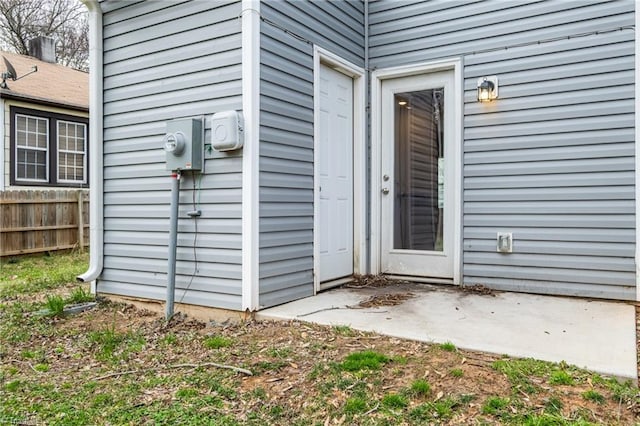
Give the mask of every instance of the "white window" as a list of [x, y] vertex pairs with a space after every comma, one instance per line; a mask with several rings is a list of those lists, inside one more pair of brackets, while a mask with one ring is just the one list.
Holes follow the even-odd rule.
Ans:
[[36, 182], [48, 182], [48, 167], [49, 159], [48, 154], [49, 142], [49, 123], [48, 119], [36, 117], [32, 117], [20, 114], [15, 114], [16, 159], [15, 176], [16, 180]]
[[57, 178], [58, 182], [63, 182], [84, 183], [86, 180], [86, 124], [59, 120], [57, 124], [58, 174]]
[[88, 154], [88, 122], [85, 118], [11, 106], [11, 121], [12, 125], [11, 138], [11, 185], [86, 187], [87, 182]]

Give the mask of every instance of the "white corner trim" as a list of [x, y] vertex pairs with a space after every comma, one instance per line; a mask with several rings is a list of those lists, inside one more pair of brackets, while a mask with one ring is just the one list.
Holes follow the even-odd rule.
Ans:
[[1, 143], [0, 148], [0, 192], [4, 191], [5, 187], [5, 150], [9, 145], [5, 139], [5, 100], [2, 98], [0, 98], [0, 139]]
[[[80, 281], [87, 282], [93, 282], [102, 274], [103, 264], [103, 242], [104, 226], [103, 203], [103, 32], [102, 11], [98, 0], [82, 0], [89, 12], [89, 55], [90, 69], [89, 80], [90, 94], [89, 109], [90, 113], [89, 136], [89, 143], [91, 148], [89, 152], [90, 172], [89, 178], [90, 192], [90, 262], [88, 270], [76, 278]], [[96, 291], [96, 285], [94, 282], [91, 288], [94, 294]]]
[[319, 270], [320, 259], [318, 231], [319, 227], [319, 208], [320, 204], [319, 195], [319, 163], [315, 157], [315, 154], [319, 152], [320, 134], [320, 64], [332, 65], [338, 71], [352, 78], [353, 82], [353, 181], [354, 191], [353, 195], [354, 233], [353, 243], [354, 263], [354, 274], [366, 274], [368, 252], [367, 251], [366, 225], [367, 205], [366, 197], [367, 191], [367, 174], [366, 117], [366, 86], [364, 69], [318, 46], [314, 46], [314, 174], [313, 267], [314, 293], [320, 291]]
[[252, 312], [259, 309], [259, 145], [260, 59], [260, 0], [242, 0], [241, 22], [242, 32], [242, 105], [245, 125], [244, 132], [245, 139], [244, 143], [242, 165], [242, 310]]
[[371, 75], [371, 216], [370, 234], [371, 274], [381, 274], [381, 217], [380, 213], [381, 205], [381, 163], [382, 143], [381, 97], [383, 80], [448, 70], [453, 70], [455, 83], [454, 130], [454, 143], [452, 155], [456, 160], [454, 185], [455, 202], [453, 208], [453, 214], [456, 219], [454, 231], [453, 263], [454, 261], [453, 278], [454, 284], [462, 284], [462, 174], [463, 88], [462, 63], [460, 58], [448, 58], [442, 60], [376, 70]]
[[640, 162], [640, 142], [639, 138], [640, 126], [640, 80], [639, 76], [640, 68], [640, 37], [638, 33], [638, 29], [640, 25], [640, 1], [636, 0], [634, 13], [635, 17], [635, 97], [635, 228], [636, 236], [635, 241], [636, 245], [635, 249], [636, 285], [636, 300], [640, 302], [640, 172], [639, 168]]

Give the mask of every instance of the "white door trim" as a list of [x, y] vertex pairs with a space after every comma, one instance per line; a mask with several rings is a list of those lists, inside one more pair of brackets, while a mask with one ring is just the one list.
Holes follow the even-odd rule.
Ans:
[[[353, 183], [354, 187], [353, 196], [353, 225], [354, 233], [353, 237], [354, 269], [355, 274], [365, 273], [367, 252], [366, 239], [366, 145], [365, 137], [366, 129], [365, 94], [366, 96], [364, 69], [318, 46], [314, 46], [314, 155], [319, 152], [320, 130], [320, 65], [325, 64], [333, 67], [340, 72], [353, 78]], [[316, 231], [319, 227], [319, 172], [318, 161], [314, 160], [314, 205], [313, 260], [314, 294], [320, 290], [319, 273], [319, 239]]]
[[463, 123], [462, 119], [463, 95], [462, 62], [460, 58], [450, 58], [437, 61], [383, 69], [373, 71], [371, 78], [371, 205], [370, 213], [371, 217], [370, 239], [371, 273], [376, 274], [381, 273], [381, 192], [382, 188], [381, 183], [381, 93], [383, 80], [447, 70], [453, 70], [455, 91], [454, 98], [456, 100], [454, 108], [454, 145], [451, 153], [455, 159], [454, 178], [453, 186], [454, 200], [452, 211], [455, 219], [453, 238], [453, 261], [454, 265], [453, 284], [462, 284], [462, 137]]

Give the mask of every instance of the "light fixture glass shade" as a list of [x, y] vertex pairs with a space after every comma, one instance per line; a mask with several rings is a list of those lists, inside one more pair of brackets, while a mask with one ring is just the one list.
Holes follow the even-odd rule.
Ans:
[[477, 100], [480, 102], [487, 102], [496, 99], [498, 96], [498, 91], [497, 76], [489, 76], [487, 77], [482, 77], [478, 79], [477, 90]]

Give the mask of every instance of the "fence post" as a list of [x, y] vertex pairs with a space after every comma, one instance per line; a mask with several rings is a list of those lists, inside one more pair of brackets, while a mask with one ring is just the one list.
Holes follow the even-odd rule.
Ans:
[[82, 190], [78, 190], [78, 246], [81, 253], [85, 252], [84, 251], [84, 226], [83, 215], [84, 199]]

